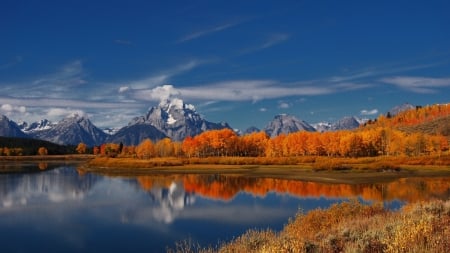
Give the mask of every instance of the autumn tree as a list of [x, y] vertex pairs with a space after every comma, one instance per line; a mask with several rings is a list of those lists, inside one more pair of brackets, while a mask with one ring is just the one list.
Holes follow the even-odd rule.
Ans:
[[87, 145], [81, 142], [80, 142], [77, 147], [76, 150], [78, 154], [85, 154], [87, 149]]
[[136, 153], [139, 158], [144, 159], [148, 159], [155, 156], [155, 151], [154, 146], [151, 140], [147, 138], [148, 139], [143, 140], [136, 148]]
[[172, 142], [170, 138], [165, 138], [160, 140], [154, 145], [154, 149], [157, 156], [162, 157], [166, 157], [173, 156], [174, 154], [174, 148]]
[[47, 155], [48, 153], [48, 152], [47, 148], [43, 147], [40, 147], [38, 150], [38, 154], [41, 156]]

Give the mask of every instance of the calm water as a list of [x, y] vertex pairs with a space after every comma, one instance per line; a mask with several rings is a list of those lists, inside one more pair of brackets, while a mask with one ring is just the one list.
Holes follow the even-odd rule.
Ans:
[[327, 207], [336, 202], [355, 197], [367, 202], [382, 201], [390, 208], [398, 208], [404, 203], [423, 199], [436, 198], [448, 199], [450, 195], [450, 178], [404, 179], [385, 184], [362, 185], [329, 184], [273, 179], [257, 179], [216, 175], [150, 175], [131, 178], [111, 177], [93, 174], [83, 174], [76, 171], [76, 166], [66, 165], [29, 165], [23, 167], [17, 165], [7, 173], [0, 174], [0, 238], [1, 252], [164, 252], [167, 246], [173, 248], [176, 241], [189, 238], [203, 245], [214, 244], [221, 240], [229, 240], [241, 234], [249, 228], [270, 228], [278, 230], [300, 209], [306, 211], [319, 207]]

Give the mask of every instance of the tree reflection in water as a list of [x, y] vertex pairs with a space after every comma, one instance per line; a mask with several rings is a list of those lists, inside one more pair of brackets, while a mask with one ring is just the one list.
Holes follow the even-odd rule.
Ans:
[[156, 175], [138, 176], [137, 180], [142, 189], [148, 191], [155, 187], [169, 188], [175, 182], [182, 182], [185, 192], [197, 194], [203, 197], [228, 201], [232, 199], [240, 192], [246, 192], [256, 196], [264, 196], [271, 192], [283, 194], [288, 194], [299, 197], [305, 197], [350, 198], [358, 197], [366, 201], [392, 201], [396, 200], [408, 202], [413, 202], [435, 198], [442, 199], [448, 199], [450, 196], [450, 178], [414, 178], [403, 178], [387, 183], [363, 184], [335, 184], [282, 179], [266, 178], [249, 178], [237, 176], [219, 175], [206, 175], [192, 174], [190, 175]]

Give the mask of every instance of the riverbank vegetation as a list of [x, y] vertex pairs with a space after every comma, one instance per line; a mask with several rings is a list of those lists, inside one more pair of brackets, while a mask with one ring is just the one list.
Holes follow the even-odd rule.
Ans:
[[301, 211], [291, 220], [285, 226], [280, 232], [269, 230], [250, 230], [230, 242], [224, 242], [217, 246], [204, 247], [189, 239], [177, 243], [174, 248], [169, 248], [167, 252], [295, 252], [450, 252], [450, 201], [433, 200], [429, 202], [419, 202], [407, 205], [398, 211], [387, 210], [381, 204], [365, 205], [356, 201], [336, 204], [327, 209], [318, 209], [310, 211], [306, 214]]

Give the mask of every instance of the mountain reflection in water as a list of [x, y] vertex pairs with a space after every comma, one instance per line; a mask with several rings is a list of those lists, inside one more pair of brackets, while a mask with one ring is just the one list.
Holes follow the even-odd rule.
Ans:
[[[57, 166], [49, 165], [47, 169], [42, 165], [28, 165], [22, 172], [17, 165], [0, 175], [0, 232], [3, 252], [31, 252], [42, 251], [65, 252], [161, 252], [178, 241], [189, 238], [203, 245], [215, 244], [220, 240], [229, 240], [252, 228], [279, 230], [300, 208], [306, 211], [316, 208], [326, 208], [332, 204], [346, 199], [357, 198], [369, 202], [398, 203], [419, 201], [433, 198], [448, 199], [450, 195], [450, 178], [404, 178], [387, 183], [371, 184], [332, 184], [268, 178], [250, 178], [233, 175], [202, 175], [198, 174], [178, 175], [144, 175], [136, 177], [110, 177], [98, 174], [82, 173], [70, 165]], [[27, 243], [23, 243], [23, 238], [28, 238]]]

